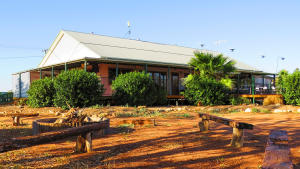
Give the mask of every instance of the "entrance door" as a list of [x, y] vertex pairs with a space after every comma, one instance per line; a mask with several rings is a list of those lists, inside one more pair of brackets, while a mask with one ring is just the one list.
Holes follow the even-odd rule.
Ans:
[[179, 77], [178, 73], [172, 73], [172, 77], [171, 81], [172, 87], [172, 91], [171, 95], [179, 95]]

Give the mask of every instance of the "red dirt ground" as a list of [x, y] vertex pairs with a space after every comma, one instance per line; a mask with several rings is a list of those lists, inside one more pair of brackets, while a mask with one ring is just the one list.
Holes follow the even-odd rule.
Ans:
[[[260, 168], [263, 159], [266, 140], [270, 129], [283, 129], [288, 131], [289, 139], [293, 161], [295, 168], [300, 168], [300, 130], [298, 127], [300, 124], [300, 114], [295, 112], [277, 113], [247, 113], [243, 112], [233, 113], [214, 113], [216, 115], [249, 123], [255, 125], [254, 130], [245, 130], [245, 142], [243, 148], [233, 148], [229, 146], [231, 138], [232, 130], [230, 127], [212, 122], [210, 127], [210, 131], [206, 133], [199, 133], [197, 112], [212, 109], [209, 107], [195, 107], [189, 106], [187, 110], [162, 112], [163, 115], [156, 117], [157, 126], [146, 125], [141, 127], [131, 128], [120, 128], [120, 121], [127, 119], [139, 119], [142, 117], [126, 118], [122, 118], [112, 117], [115, 112], [127, 112], [134, 111], [136, 108], [116, 107], [106, 107], [95, 109], [85, 109], [84, 112], [90, 114], [107, 113], [111, 121], [111, 133], [103, 137], [97, 136], [93, 139], [93, 152], [89, 153], [77, 154], [73, 152], [76, 137], [68, 138], [47, 144], [40, 145], [4, 153], [0, 153], [0, 168], [108, 168], [201, 168], [205, 169], [210, 168], [226, 168], [230, 169], [235, 168]], [[12, 121], [10, 117], [0, 117], [0, 142], [4, 141], [10, 138], [20, 136], [31, 135], [31, 122], [36, 119], [54, 117], [54, 114], [49, 113], [49, 109], [55, 112], [61, 110], [57, 108], [43, 108], [37, 109], [25, 108], [23, 112], [39, 112], [41, 116], [23, 118], [24, 126], [12, 127]], [[224, 109], [239, 109], [254, 106], [218, 106], [213, 109]], [[1, 106], [0, 111], [11, 112], [19, 108], [15, 106]], [[272, 109], [276, 108], [297, 110], [298, 108], [289, 106], [273, 107], [261, 107], [256, 108]]]

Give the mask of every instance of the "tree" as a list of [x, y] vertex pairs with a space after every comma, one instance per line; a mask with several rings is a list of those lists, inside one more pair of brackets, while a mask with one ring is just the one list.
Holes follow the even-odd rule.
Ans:
[[95, 105], [100, 103], [102, 94], [103, 94], [104, 90], [103, 86], [95, 73], [87, 72], [83, 70], [72, 70], [68, 71], [64, 71], [56, 77], [54, 81], [54, 85], [56, 92], [54, 99], [54, 103], [56, 107], [61, 107], [67, 110], [68, 106], [75, 107], [87, 107]]
[[198, 75], [190, 75], [185, 79], [184, 84], [186, 88], [184, 93], [185, 99], [186, 97], [189, 102], [191, 102], [196, 105], [198, 104], [203, 105], [221, 105], [228, 104], [229, 102], [229, 89], [227, 86], [220, 82], [212, 78], [206, 78], [202, 76]]
[[28, 91], [27, 90], [28, 98], [28, 103], [30, 107], [42, 107], [53, 106], [53, 97], [55, 94], [55, 89], [53, 84], [53, 80], [47, 77], [46, 78], [33, 81]]
[[119, 75], [112, 83], [112, 89], [114, 90], [113, 97], [114, 101], [118, 104], [123, 105], [127, 104], [133, 106], [145, 105], [162, 104], [166, 103], [166, 91], [159, 86], [155, 85], [154, 81], [150, 78], [149, 74], [143, 73], [145, 72], [130, 72], [128, 73]]
[[290, 74], [286, 71], [281, 71], [279, 74], [277, 81], [277, 83], [279, 91], [283, 96], [287, 104], [296, 105], [300, 105], [300, 72], [297, 68], [293, 73]]
[[212, 78], [219, 80], [222, 78], [226, 78], [230, 74], [236, 71], [235, 64], [234, 60], [230, 60], [226, 57], [225, 57], [221, 54], [215, 55], [210, 53], [196, 52], [194, 53], [195, 57], [190, 60], [189, 65], [195, 69], [194, 74], [199, 74], [202, 76]]
[[284, 88], [286, 80], [285, 80], [288, 75], [289, 75], [288, 71], [284, 70], [281, 70], [279, 73], [279, 74], [276, 80], [276, 86], [277, 90], [280, 94], [284, 93]]
[[215, 55], [209, 53], [205, 53], [195, 52], [195, 58], [192, 58], [188, 65], [194, 68], [194, 74], [188, 76], [185, 80], [184, 84], [186, 89], [185, 88], [184, 96], [191, 102], [195, 104], [209, 105], [213, 105], [228, 104], [229, 102], [229, 92], [232, 85], [232, 80], [228, 78], [229, 75], [236, 71], [235, 62], [225, 57], [221, 54]]

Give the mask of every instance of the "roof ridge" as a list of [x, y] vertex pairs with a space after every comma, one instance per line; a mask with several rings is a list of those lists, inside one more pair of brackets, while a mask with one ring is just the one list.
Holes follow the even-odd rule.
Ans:
[[70, 32], [79, 33], [90, 35], [101, 36], [112, 38], [120, 39], [124, 40], [128, 40], [132, 41], [148, 43], [153, 44], [159, 45], [163, 45], [175, 47], [179, 47], [191, 49], [198, 50], [204, 50], [209, 52], [213, 52], [216, 53], [221, 54], [220, 52], [212, 50], [204, 49], [195, 48], [191, 47], [178, 45], [174, 44], [170, 44], [164, 43], [154, 42], [143, 40], [130, 39], [118, 37], [106, 35], [99, 34], [93, 33], [79, 32], [81, 31], [66, 30], [62, 29], [62, 31], [66, 32]]

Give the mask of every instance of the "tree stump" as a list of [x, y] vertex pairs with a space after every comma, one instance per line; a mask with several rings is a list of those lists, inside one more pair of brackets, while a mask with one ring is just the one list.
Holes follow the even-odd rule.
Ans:
[[198, 124], [201, 132], [208, 131], [209, 129], [209, 120], [206, 120], [202, 119]]
[[238, 147], [236, 148], [241, 147], [243, 146], [244, 139], [243, 135], [244, 137], [244, 133], [243, 129], [233, 128], [233, 133], [231, 143], [232, 148], [233, 147]]
[[20, 124], [20, 117], [18, 116], [14, 116], [12, 117], [13, 119], [13, 126], [19, 126]]
[[81, 153], [90, 152], [92, 151], [92, 136], [91, 132], [87, 132], [89, 133], [83, 134], [77, 137], [76, 145], [75, 150], [77, 153]]
[[265, 154], [263, 163], [261, 168], [264, 169], [293, 169], [293, 165], [291, 155], [290, 149], [288, 143], [288, 136], [286, 131], [284, 130], [271, 130], [267, 143], [265, 150]]

